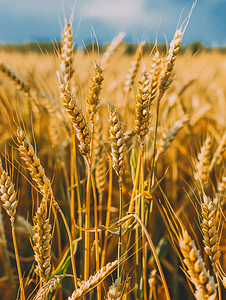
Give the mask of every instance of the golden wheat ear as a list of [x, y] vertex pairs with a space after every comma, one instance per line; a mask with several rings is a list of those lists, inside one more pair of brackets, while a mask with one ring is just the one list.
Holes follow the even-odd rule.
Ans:
[[95, 287], [105, 278], [113, 271], [120, 261], [116, 260], [113, 262], [112, 262], [109, 263], [105, 266], [97, 271], [95, 274], [90, 276], [88, 280], [89, 281], [84, 281], [80, 287], [74, 291], [70, 297], [67, 299], [70, 300], [81, 299], [84, 295], [90, 291]]
[[135, 77], [138, 71], [140, 65], [140, 61], [142, 57], [143, 49], [145, 42], [141, 42], [137, 49], [135, 54], [134, 61], [133, 60], [130, 70], [129, 68], [129, 72], [126, 76], [126, 80], [124, 84], [124, 92], [128, 94], [132, 89], [132, 87], [134, 83]]
[[124, 137], [122, 131], [118, 113], [116, 108], [113, 104], [109, 104], [109, 112], [110, 132], [110, 137], [109, 137], [111, 148], [112, 166], [118, 176], [120, 182], [122, 179], [123, 172], [124, 156], [124, 148], [125, 150]]
[[61, 93], [60, 97], [72, 123], [74, 128], [75, 128], [77, 137], [79, 141], [79, 149], [81, 153], [86, 159], [88, 166], [90, 165], [90, 147], [91, 137], [88, 125], [82, 112], [78, 107], [73, 96], [69, 90], [68, 89], [68, 85], [61, 76], [59, 72], [57, 72], [58, 80], [60, 84], [59, 88], [61, 92]]
[[195, 243], [190, 237], [187, 231], [184, 228], [180, 237], [179, 242], [180, 249], [184, 258], [183, 261], [187, 268], [187, 272], [191, 281], [195, 286], [196, 289], [194, 295], [197, 300], [206, 299], [213, 299], [218, 300], [216, 285], [213, 278], [206, 269], [202, 258], [199, 251], [196, 247]]
[[13, 183], [10, 175], [3, 168], [1, 158], [0, 160], [0, 183], [1, 199], [3, 203], [2, 205], [5, 210], [10, 218], [12, 231], [13, 244], [14, 246], [15, 254], [20, 285], [21, 293], [21, 300], [25, 300], [25, 293], [24, 289], [23, 280], [20, 263], [18, 248], [16, 238], [14, 222], [15, 221], [16, 209], [18, 205], [17, 193], [15, 189], [15, 185]]
[[51, 242], [52, 238], [51, 231], [52, 226], [50, 225], [49, 220], [47, 216], [47, 199], [44, 197], [39, 206], [35, 215], [33, 219], [34, 227], [33, 225], [33, 230], [35, 234], [33, 236], [34, 247], [33, 247], [35, 254], [35, 259], [37, 264], [35, 270], [36, 273], [40, 278], [43, 283], [45, 283], [48, 281], [51, 270]]
[[21, 91], [22, 89], [25, 93], [29, 93], [30, 89], [32, 88], [22, 80], [16, 73], [11, 70], [12, 69], [8, 67], [3, 64], [0, 64], [0, 71], [6, 74], [9, 78], [13, 80], [14, 83], [18, 86]]
[[124, 32], [120, 32], [118, 36], [114, 38], [109, 46], [108, 46], [101, 59], [101, 65], [104, 70], [107, 66], [110, 58], [119, 46], [123, 41], [125, 34]]
[[198, 158], [196, 162], [195, 170], [196, 170], [194, 174], [194, 178], [198, 183], [199, 185], [202, 184], [205, 186], [208, 185], [209, 181], [209, 169], [211, 157], [212, 153], [211, 154], [212, 143], [212, 139], [209, 137], [208, 136], [204, 143], [199, 154], [198, 153]]
[[100, 65], [96, 64], [94, 68], [94, 72], [95, 72], [94, 76], [91, 80], [91, 83], [89, 89], [89, 95], [86, 99], [87, 105], [87, 110], [90, 115], [91, 121], [94, 122], [94, 116], [96, 113], [98, 109], [98, 105], [100, 102], [100, 92], [102, 88], [102, 83], [104, 78], [102, 69]]
[[61, 62], [60, 67], [64, 81], [68, 83], [73, 75], [74, 71], [73, 63], [74, 53], [73, 37], [72, 24], [69, 24], [67, 20], [65, 18], [65, 24], [61, 42], [62, 43], [61, 52], [59, 56]]

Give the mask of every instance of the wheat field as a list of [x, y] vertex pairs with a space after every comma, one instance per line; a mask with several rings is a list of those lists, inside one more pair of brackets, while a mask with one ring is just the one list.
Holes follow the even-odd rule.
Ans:
[[0, 132], [0, 186], [1, 196], [0, 217], [0, 299], [57, 299], [61, 300], [88, 299], [142, 299], [147, 300], [168, 299], [195, 299], [202, 300], [225, 299], [226, 278], [225, 215], [226, 172], [225, 167], [226, 133], [226, 92], [225, 83], [226, 55], [216, 49], [209, 52], [202, 50], [194, 54], [189, 47], [180, 55], [180, 48], [190, 16], [177, 28], [165, 52], [160, 51], [157, 44], [144, 53], [145, 41], [137, 45], [135, 54], [125, 54], [126, 46], [122, 32], [102, 52], [97, 49], [74, 49], [73, 24], [66, 20], [60, 45], [56, 44], [54, 53], [8, 51], [6, 46], [0, 52]]

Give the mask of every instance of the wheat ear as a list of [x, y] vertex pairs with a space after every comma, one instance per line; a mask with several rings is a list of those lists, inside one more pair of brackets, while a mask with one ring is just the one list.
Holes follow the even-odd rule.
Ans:
[[74, 278], [75, 287], [77, 287], [77, 279], [73, 249], [71, 233], [66, 219], [59, 205], [55, 199], [49, 178], [45, 175], [45, 171], [41, 164], [39, 159], [35, 153], [34, 149], [26, 135], [24, 131], [19, 127], [17, 129], [17, 137], [19, 144], [19, 151], [22, 159], [24, 159], [29, 170], [33, 180], [36, 182], [39, 189], [43, 195], [47, 196], [48, 199], [52, 201], [54, 206], [59, 212], [63, 220], [68, 236], [70, 245], [71, 257], [72, 266]]
[[186, 230], [182, 229], [182, 234], [179, 239], [179, 243], [180, 249], [184, 258], [183, 261], [187, 268], [187, 272], [189, 276], [191, 281], [195, 286], [196, 289], [194, 295], [197, 300], [207, 300], [205, 299], [217, 300], [217, 291], [215, 283], [213, 278], [206, 269], [202, 258], [199, 251], [196, 247], [194, 241], [190, 237]]
[[43, 283], [47, 282], [50, 274], [51, 268], [51, 244], [52, 236], [50, 232], [52, 227], [49, 223], [49, 220], [47, 216], [47, 199], [44, 197], [39, 206], [35, 215], [33, 219], [34, 226], [33, 227], [34, 234], [33, 239], [34, 244], [35, 244], [33, 248], [35, 253], [35, 259], [37, 263], [35, 271], [40, 278]]
[[119, 262], [118, 260], [113, 261], [115, 262], [111, 262], [99, 270], [97, 271], [95, 275], [91, 275], [87, 281], [83, 282], [79, 288], [75, 290], [72, 294], [68, 299], [68, 300], [72, 300], [79, 299], [82, 297], [96, 286], [106, 277], [113, 271]]
[[109, 137], [111, 148], [112, 166], [118, 176], [120, 183], [122, 180], [123, 171], [124, 157], [124, 148], [125, 150], [124, 137], [122, 131], [118, 113], [116, 108], [113, 104], [109, 104], [109, 113], [110, 133], [110, 137]]
[[35, 297], [34, 296], [34, 300], [49, 300], [49, 294], [53, 292], [56, 289], [60, 282], [65, 276], [66, 275], [62, 274], [60, 275], [56, 275], [40, 288], [37, 293]]
[[72, 24], [69, 24], [67, 20], [65, 18], [65, 24], [61, 42], [62, 43], [61, 52], [59, 56], [61, 62], [60, 67], [64, 81], [68, 83], [70, 80], [74, 72], [73, 63], [74, 50], [73, 39]]
[[103, 72], [100, 66], [101, 65], [96, 64], [94, 70], [95, 74], [93, 78], [91, 79], [91, 83], [89, 89], [89, 94], [87, 98], [86, 97], [87, 106], [87, 110], [90, 115], [92, 123], [94, 122], [94, 116], [98, 109], [98, 105], [100, 102], [100, 92], [102, 88], [102, 83], [104, 78], [103, 76]]
[[79, 149], [82, 154], [86, 160], [86, 161], [89, 167], [90, 163], [90, 144], [91, 138], [89, 130], [89, 127], [82, 112], [78, 107], [73, 96], [68, 88], [68, 86], [64, 80], [60, 75], [58, 71], [57, 74], [60, 85], [59, 88], [61, 92], [61, 93], [60, 97], [67, 112], [69, 117], [72, 122], [74, 129], [75, 127], [77, 137], [79, 141]]
[[149, 121], [150, 119], [150, 108], [151, 104], [149, 99], [150, 93], [150, 82], [148, 74], [145, 69], [141, 75], [141, 79], [139, 82], [140, 86], [138, 90], [138, 93], [136, 97], [135, 112], [135, 126], [134, 130], [137, 135], [140, 142], [143, 142], [143, 140], [148, 131], [150, 123]]
[[207, 185], [209, 182], [209, 168], [210, 164], [211, 152], [212, 141], [210, 137], [207, 137], [204, 144], [201, 148], [201, 150], [199, 154], [198, 153], [198, 158], [196, 164], [196, 168], [195, 166], [196, 171], [194, 174], [194, 179], [200, 183], [204, 184], [202, 185]]
[[204, 240], [203, 241], [205, 246], [204, 248], [210, 259], [211, 260], [214, 271], [217, 272], [217, 264], [221, 254], [219, 250], [219, 241], [218, 230], [216, 222], [216, 213], [217, 209], [218, 208], [214, 207], [213, 202], [210, 197], [203, 195], [203, 201], [201, 204], [202, 218], [201, 229], [202, 227], [203, 236]]
[[219, 245], [220, 239], [218, 234], [219, 228], [217, 225], [217, 216], [218, 206], [216, 207], [213, 203], [212, 199], [204, 194], [203, 196], [203, 200], [201, 204], [202, 217], [202, 221], [201, 225], [203, 236], [203, 240], [205, 247], [204, 246], [205, 251], [208, 255], [212, 263], [213, 269], [218, 280], [218, 277], [226, 288], [226, 275], [221, 266], [219, 259], [221, 255], [221, 253], [219, 250]]
[[42, 193], [44, 195], [48, 195], [49, 199], [53, 198], [53, 192], [52, 190], [50, 181], [48, 177], [46, 176], [45, 171], [40, 162], [40, 160], [35, 153], [35, 151], [26, 134], [19, 126], [17, 129], [17, 139], [19, 143], [19, 148], [18, 148], [21, 158], [25, 161], [26, 165], [30, 172], [32, 179], [36, 182], [39, 189]]
[[221, 140], [218, 147], [215, 152], [211, 161], [209, 168], [209, 172], [211, 172], [212, 169], [215, 164], [220, 164], [221, 161], [224, 153], [226, 149], [226, 132], [225, 132], [221, 139]]
[[114, 52], [117, 48], [122, 42], [125, 35], [125, 33], [124, 32], [120, 32], [118, 36], [114, 38], [109, 46], [108, 46], [101, 59], [101, 65], [104, 70], [106, 68], [110, 58], [112, 56]]
[[4, 226], [3, 219], [2, 208], [0, 204], [0, 247], [4, 261], [4, 263], [2, 264], [6, 265], [5, 270], [5, 272], [7, 268], [8, 276], [11, 282], [13, 282], [13, 278], [12, 275], [10, 259], [9, 254], [7, 247], [7, 243]]
[[160, 92], [159, 99], [161, 99], [163, 95], [163, 94], [169, 87], [172, 82], [172, 78], [171, 77], [177, 55], [179, 51], [179, 48], [181, 44], [182, 37], [183, 35], [181, 27], [180, 29], [176, 30], [173, 39], [170, 44], [170, 48], [167, 56], [165, 59], [165, 67], [162, 71], [160, 83], [159, 88]]
[[149, 73], [150, 83], [150, 102], [152, 103], [155, 98], [156, 97], [159, 85], [160, 76], [161, 72], [161, 63], [162, 61], [160, 55], [158, 51], [156, 51], [154, 56], [153, 56], [151, 64]]
[[16, 240], [14, 223], [17, 205], [18, 205], [17, 193], [11, 178], [8, 174], [3, 168], [1, 158], [0, 160], [0, 183], [1, 199], [3, 203], [2, 205], [3, 207], [6, 211], [10, 218], [12, 231], [13, 244], [14, 246], [15, 254], [20, 285], [21, 293], [21, 300], [25, 300], [25, 295], [23, 283], [23, 279], [20, 264], [18, 249]]
[[131, 91], [134, 81], [136, 75], [139, 67], [141, 58], [142, 56], [143, 48], [145, 44], [145, 42], [141, 42], [139, 46], [136, 51], [135, 55], [134, 60], [127, 76], [126, 75], [126, 80], [124, 84], [124, 90], [126, 93], [130, 93], [128, 92]]
[[118, 300], [123, 299], [123, 294], [121, 278], [119, 278], [111, 285], [107, 294], [107, 296], [106, 300]]
[[156, 162], [160, 154], [166, 152], [174, 140], [181, 129], [189, 122], [190, 118], [189, 114], [185, 115], [179, 120], [175, 122], [173, 126], [169, 128], [169, 131], [167, 135], [165, 134], [162, 135], [162, 139], [157, 152], [155, 159]]
[[16, 85], [19, 86], [19, 89], [24, 91], [24, 92], [29, 94], [30, 89], [31, 87], [22, 80], [16, 73], [11, 70], [12, 69], [6, 66], [2, 63], [1, 65], [0, 63], [0, 71], [6, 74], [9, 78], [13, 80]]

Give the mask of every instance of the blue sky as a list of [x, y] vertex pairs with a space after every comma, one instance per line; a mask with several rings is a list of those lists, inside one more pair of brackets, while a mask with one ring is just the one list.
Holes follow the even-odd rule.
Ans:
[[[99, 42], [102, 43], [109, 42], [122, 31], [126, 32], [125, 40], [136, 43], [143, 40], [154, 42], [157, 35], [158, 43], [164, 42], [166, 37], [168, 41], [172, 39], [181, 14], [182, 13], [181, 21], [183, 21], [188, 13], [192, 5], [192, 0], [82, 0], [0, 0], [0, 42], [12, 42], [23, 43], [31, 40], [44, 41], [59, 40], [62, 31], [60, 23], [64, 23], [64, 15], [69, 18], [75, 3], [73, 26], [75, 42], [78, 46], [90, 41], [93, 28]], [[183, 38], [183, 44], [189, 43], [195, 40], [199, 40], [207, 46], [218, 45], [226, 45], [226, 0], [198, 0]]]

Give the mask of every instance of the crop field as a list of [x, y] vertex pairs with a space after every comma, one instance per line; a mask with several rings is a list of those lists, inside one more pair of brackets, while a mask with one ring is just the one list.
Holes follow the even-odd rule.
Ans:
[[226, 248], [225, 244], [226, 174], [225, 166], [226, 134], [226, 55], [218, 50], [193, 52], [189, 47], [180, 54], [182, 39], [190, 16], [176, 30], [164, 52], [155, 44], [144, 52], [145, 41], [137, 45], [135, 53], [124, 53], [127, 47], [122, 32], [102, 51], [98, 51], [98, 46], [80, 50], [74, 48], [72, 25], [70, 21], [65, 20], [61, 43], [55, 45], [55, 53], [29, 51], [25, 52], [7, 51], [7, 45], [0, 50], [0, 149], [1, 153], [0, 168], [0, 299], [42, 300], [55, 299], [64, 300], [86, 299], [149, 300], [166, 299], [207, 300], [226, 299]]

